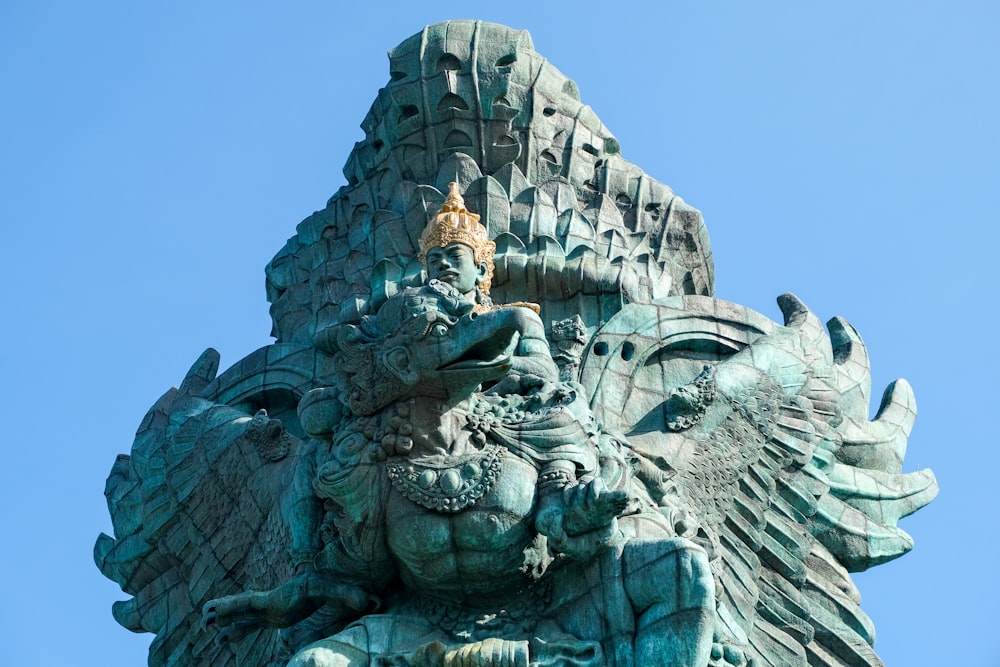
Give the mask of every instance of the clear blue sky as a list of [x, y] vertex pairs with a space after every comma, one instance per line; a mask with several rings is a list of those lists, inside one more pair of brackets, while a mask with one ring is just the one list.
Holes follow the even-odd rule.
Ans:
[[990, 667], [1000, 664], [994, 600], [1000, 599], [997, 548], [997, 354], [988, 349], [998, 331], [997, 182], [1000, 175], [1000, 3], [982, 2], [764, 2], [500, 3], [166, 2], [6, 0], [0, 4], [0, 238], [3, 443], [0, 491], [5, 536], [0, 614], [6, 664], [129, 667], [144, 664], [148, 636], [133, 636], [113, 622], [109, 605], [124, 595], [92, 566], [91, 549], [97, 533], [110, 530], [102, 485], [117, 452], [127, 452], [142, 414], [209, 345], [221, 350], [225, 367], [270, 341], [262, 268], [304, 218], [344, 184], [340, 170], [376, 91], [389, 79], [385, 51], [427, 24], [450, 18], [481, 18], [531, 30], [536, 48], [578, 83], [583, 98], [620, 140], [623, 154], [704, 212], [716, 257], [717, 295], [779, 318], [775, 296], [793, 290], [824, 320], [840, 314], [856, 325], [870, 348], [876, 389], [903, 375], [914, 385], [920, 410], [905, 469], [934, 468], [943, 491], [936, 502], [901, 525], [917, 540], [912, 554], [858, 578], [867, 611], [878, 627], [877, 649], [890, 667], [957, 664]]

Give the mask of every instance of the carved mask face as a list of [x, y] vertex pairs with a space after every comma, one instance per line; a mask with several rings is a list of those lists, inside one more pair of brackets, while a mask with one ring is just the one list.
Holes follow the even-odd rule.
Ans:
[[472, 248], [460, 243], [451, 243], [446, 246], [430, 249], [427, 254], [427, 266], [430, 279], [435, 279], [453, 287], [463, 294], [468, 295], [486, 275], [487, 269], [485, 263], [476, 263]]
[[[432, 280], [429, 284], [416, 290], [407, 290], [391, 298], [377, 314], [380, 330], [393, 332], [385, 341], [380, 359], [386, 370], [406, 386], [419, 387], [419, 395], [466, 397], [483, 382], [497, 379], [509, 371], [518, 323], [516, 310], [504, 309], [478, 315], [472, 313], [472, 304], [452, 286], [439, 280]], [[465, 245], [453, 244], [467, 253], [459, 261], [471, 266], [471, 252]], [[455, 263], [443, 257], [440, 264], [445, 267]]]

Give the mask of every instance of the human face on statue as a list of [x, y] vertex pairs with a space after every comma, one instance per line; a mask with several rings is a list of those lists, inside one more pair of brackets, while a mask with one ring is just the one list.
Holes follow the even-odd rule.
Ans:
[[438, 247], [428, 250], [426, 257], [429, 279], [436, 279], [453, 287], [466, 296], [471, 296], [479, 283], [486, 277], [488, 268], [485, 262], [476, 263], [473, 250], [467, 245], [455, 242], [442, 247]]

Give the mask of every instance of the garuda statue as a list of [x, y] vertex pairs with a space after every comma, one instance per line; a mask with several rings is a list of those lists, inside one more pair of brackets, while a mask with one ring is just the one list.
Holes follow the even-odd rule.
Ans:
[[887, 388], [876, 418], [869, 420], [870, 378], [866, 348], [845, 320], [821, 321], [792, 294], [778, 297], [783, 323], [713, 297], [713, 264], [701, 214], [620, 156], [617, 141], [579, 97], [576, 85], [534, 51], [528, 33], [482, 22], [454, 21], [425, 28], [390, 52], [390, 81], [378, 94], [345, 170], [348, 184], [303, 223], [266, 269], [275, 341], [218, 375], [218, 354], [210, 348], [146, 414], [129, 455], [116, 460], [106, 488], [115, 536], [100, 535], [94, 552], [98, 567], [133, 597], [114, 606], [115, 619], [130, 630], [155, 633], [149, 665], [498, 667], [559, 666], [868, 666], [882, 664], [872, 648], [873, 628], [849, 574], [895, 559], [913, 546], [896, 522], [931, 501], [938, 489], [930, 471], [900, 474], [915, 409], [912, 391], [902, 379]]

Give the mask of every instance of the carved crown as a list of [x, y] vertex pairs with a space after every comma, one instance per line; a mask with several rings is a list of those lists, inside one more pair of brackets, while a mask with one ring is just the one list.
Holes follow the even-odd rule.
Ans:
[[442, 207], [426, 226], [419, 239], [419, 259], [427, 266], [427, 253], [433, 248], [446, 246], [452, 243], [460, 243], [471, 248], [477, 264], [486, 262], [488, 268], [486, 278], [477, 285], [483, 293], [488, 295], [494, 271], [494, 258], [496, 245], [488, 236], [485, 226], [479, 222], [480, 216], [467, 210], [464, 200], [458, 190], [458, 184], [452, 181], [449, 185], [449, 193]]

